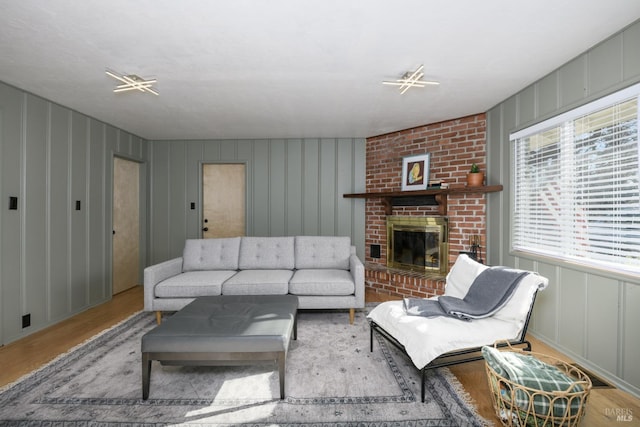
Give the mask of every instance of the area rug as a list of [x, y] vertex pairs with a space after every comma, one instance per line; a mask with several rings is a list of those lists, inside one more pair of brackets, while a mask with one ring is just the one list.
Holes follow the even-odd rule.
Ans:
[[156, 325], [153, 313], [139, 313], [58, 358], [43, 368], [0, 390], [0, 424], [37, 426], [186, 425], [226, 426], [231, 425], [268, 426], [274, 425], [343, 426], [484, 426], [487, 422], [479, 417], [456, 378], [445, 368], [428, 373], [425, 403], [420, 402], [420, 374], [407, 357], [376, 335], [373, 352], [369, 348], [369, 328], [364, 312], [357, 313], [355, 324], [350, 325], [345, 311], [299, 312], [297, 341], [291, 341], [286, 363], [285, 399], [280, 401], [277, 368], [275, 364], [234, 366], [196, 367], [164, 366], [155, 361], [152, 365], [149, 400], [142, 400], [140, 338]]

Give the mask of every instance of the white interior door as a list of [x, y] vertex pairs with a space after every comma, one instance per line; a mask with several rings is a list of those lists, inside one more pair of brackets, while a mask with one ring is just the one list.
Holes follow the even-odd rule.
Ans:
[[137, 285], [139, 278], [139, 234], [139, 169], [140, 165], [136, 162], [114, 157], [113, 183], [113, 263], [112, 274], [113, 280], [112, 289], [113, 295]]
[[245, 205], [246, 195], [246, 164], [204, 164], [202, 173], [203, 185], [203, 213], [202, 234], [203, 238], [211, 238], [245, 236], [246, 231], [246, 209]]

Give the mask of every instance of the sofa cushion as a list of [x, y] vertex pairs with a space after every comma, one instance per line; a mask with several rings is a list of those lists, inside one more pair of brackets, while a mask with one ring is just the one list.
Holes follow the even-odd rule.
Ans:
[[336, 269], [349, 270], [349, 260], [351, 253], [351, 244], [350, 237], [346, 236], [296, 236], [295, 241], [295, 267], [298, 269]]
[[240, 236], [233, 238], [197, 239], [186, 239], [185, 246], [183, 252], [183, 271], [216, 270], [237, 270], [240, 244]]
[[347, 270], [329, 269], [306, 269], [296, 271], [289, 283], [289, 293], [296, 295], [352, 295], [355, 291], [355, 285], [351, 275]]
[[285, 269], [291, 270], [295, 267], [294, 256], [294, 237], [242, 237], [240, 245], [239, 262], [239, 270], [246, 270]]
[[155, 286], [154, 292], [156, 297], [163, 298], [183, 298], [203, 296], [213, 296], [221, 294], [222, 284], [236, 273], [236, 271], [214, 270], [209, 271], [194, 271], [182, 273], [162, 281]]
[[289, 280], [293, 274], [293, 270], [278, 270], [270, 269], [268, 270], [242, 270], [225, 282], [222, 286], [222, 294], [225, 295], [283, 295], [288, 293], [288, 284]]

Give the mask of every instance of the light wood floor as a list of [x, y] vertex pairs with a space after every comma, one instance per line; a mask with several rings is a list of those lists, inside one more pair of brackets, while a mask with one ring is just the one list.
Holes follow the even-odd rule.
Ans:
[[[0, 387], [13, 382], [22, 376], [52, 360], [56, 357], [143, 308], [143, 296], [142, 287], [136, 287], [115, 296], [111, 301], [91, 309], [58, 324], [0, 348]], [[640, 399], [614, 388], [592, 389], [589, 399], [587, 412], [582, 424], [584, 426], [605, 427], [613, 425], [628, 426], [640, 426]], [[450, 367], [451, 371], [456, 375], [473, 400], [481, 415], [499, 425], [493, 410], [483, 362], [479, 361]], [[531, 337], [534, 351], [551, 355], [566, 361], [570, 361], [567, 357]], [[625, 411], [633, 415], [633, 422], [616, 422], [616, 411]], [[389, 297], [367, 292], [366, 301], [384, 301]], [[416, 371], [417, 378], [420, 372]]]

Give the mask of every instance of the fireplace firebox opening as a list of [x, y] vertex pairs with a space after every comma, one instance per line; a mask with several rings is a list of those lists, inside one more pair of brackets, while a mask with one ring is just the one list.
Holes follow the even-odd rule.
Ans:
[[448, 217], [441, 217], [388, 216], [387, 221], [387, 267], [429, 273], [438, 273], [444, 276], [448, 271]]

